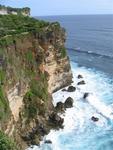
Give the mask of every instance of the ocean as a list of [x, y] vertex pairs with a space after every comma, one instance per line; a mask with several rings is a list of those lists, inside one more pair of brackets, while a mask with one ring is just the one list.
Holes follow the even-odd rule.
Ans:
[[[71, 96], [74, 100], [74, 105], [72, 108], [68, 108], [65, 113], [61, 115], [64, 119], [64, 129], [61, 129], [58, 131], [51, 130], [49, 134], [45, 136], [39, 147], [34, 146], [33, 150], [64, 150], [62, 149], [69, 150], [113, 150], [113, 15], [75, 15], [71, 16], [60, 16], [40, 17], [37, 18], [53, 22], [54, 21], [59, 21], [64, 28], [66, 29], [67, 33], [67, 39], [66, 46], [68, 54], [70, 58], [73, 75], [73, 83], [72, 85], [76, 87], [76, 91], [71, 93], [65, 92], [61, 90], [53, 94], [53, 102], [55, 106], [58, 101], [65, 101], [67, 97]], [[76, 85], [81, 79], [76, 78], [80, 73], [83, 77], [83, 80], [87, 83], [84, 85]], [[90, 93], [86, 100], [82, 99], [85, 92]], [[44, 144], [44, 140], [51, 140], [53, 144]], [[93, 116], [97, 117], [99, 120], [96, 122], [92, 121], [91, 118]]]

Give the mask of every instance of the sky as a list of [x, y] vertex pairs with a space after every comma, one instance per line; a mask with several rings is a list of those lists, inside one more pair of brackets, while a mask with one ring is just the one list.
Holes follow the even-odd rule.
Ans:
[[3, 5], [15, 7], [26, 7], [26, 6], [31, 8], [31, 15], [34, 16], [40, 16], [57, 15], [65, 15], [88, 14], [113, 14], [113, 0], [0, 0], [0, 4]]

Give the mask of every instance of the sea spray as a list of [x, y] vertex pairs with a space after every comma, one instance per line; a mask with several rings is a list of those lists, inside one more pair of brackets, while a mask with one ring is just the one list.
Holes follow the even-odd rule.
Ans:
[[[112, 114], [113, 112], [113, 108], [111, 104], [113, 103], [112, 96], [113, 98], [113, 93], [112, 88], [113, 84], [112, 80], [107, 77], [104, 73], [97, 71], [93, 69], [89, 69], [84, 67], [78, 67], [76, 63], [72, 63], [73, 77], [74, 75], [73, 81], [74, 81], [72, 85], [76, 87], [76, 91], [75, 92], [71, 92], [63, 91], [61, 90], [53, 94], [54, 104], [56, 107], [56, 103], [60, 101], [64, 102], [68, 97], [72, 97], [74, 101], [74, 103], [73, 108], [68, 108], [65, 113], [60, 115], [64, 118], [64, 129], [61, 129], [58, 131], [51, 130], [51, 131], [48, 135], [44, 137], [43, 141], [41, 143], [40, 147], [34, 147], [34, 149], [32, 150], [64, 150], [62, 149], [69, 150], [92, 150], [104, 150], [104, 148], [106, 148], [105, 150], [112, 150], [113, 146], [113, 129], [113, 123], [112, 125], [113, 118]], [[82, 80], [84, 80], [86, 84], [77, 86], [77, 83]], [[95, 122], [91, 119], [92, 115], [100, 119], [96, 122]], [[53, 144], [45, 144], [44, 141], [47, 140], [51, 140]], [[90, 93], [86, 99], [82, 98], [86, 92]], [[83, 77], [83, 79], [78, 79], [77, 77], [80, 73]]]

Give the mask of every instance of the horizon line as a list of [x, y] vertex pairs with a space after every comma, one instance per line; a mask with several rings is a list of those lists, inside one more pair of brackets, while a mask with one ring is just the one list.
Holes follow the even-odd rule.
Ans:
[[113, 13], [109, 14], [111, 13], [107, 14], [67, 14], [55, 15], [36, 15], [38, 16], [34, 15], [36, 16], [30, 15], [33, 17], [46, 17], [59, 16], [81, 16], [85, 15], [83, 16], [88, 15], [113, 15]]

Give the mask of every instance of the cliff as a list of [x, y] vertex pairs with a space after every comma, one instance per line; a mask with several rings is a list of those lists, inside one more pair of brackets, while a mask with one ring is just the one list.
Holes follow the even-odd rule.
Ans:
[[30, 16], [30, 8], [27, 7], [23, 8], [18, 8], [6, 7], [2, 5], [0, 5], [0, 15], [5, 15], [9, 14], [20, 15], [20, 14], [26, 16]]
[[51, 128], [57, 128], [62, 127], [63, 119], [58, 116], [54, 109], [52, 102], [52, 93], [66, 86], [72, 82], [72, 75], [69, 61], [64, 44], [65, 42], [65, 30], [61, 27], [59, 23], [50, 23], [42, 21], [36, 20], [33, 18], [20, 16], [10, 15], [1, 15], [0, 18], [0, 129], [17, 143], [17, 147], [21, 149], [25, 149], [29, 145], [34, 144], [38, 144], [42, 137], [49, 132]]

